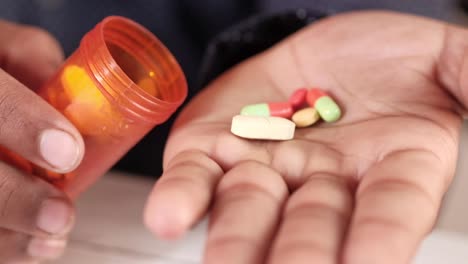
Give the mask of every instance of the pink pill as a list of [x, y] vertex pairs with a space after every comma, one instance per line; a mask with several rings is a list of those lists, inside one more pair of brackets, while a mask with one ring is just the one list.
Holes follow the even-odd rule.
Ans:
[[302, 107], [306, 102], [307, 95], [308, 91], [307, 88], [299, 88], [301, 89], [297, 89], [290, 97], [288, 101], [294, 109], [298, 109]]

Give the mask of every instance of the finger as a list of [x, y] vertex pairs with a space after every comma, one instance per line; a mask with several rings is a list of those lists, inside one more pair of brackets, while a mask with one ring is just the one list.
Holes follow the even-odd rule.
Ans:
[[27, 249], [30, 238], [30, 236], [25, 234], [5, 229], [0, 228], [0, 259], [6, 263], [16, 261], [30, 261], [34, 260], [32, 259], [27, 252]]
[[356, 196], [356, 206], [345, 247], [344, 262], [351, 264], [379, 263], [384, 264], [409, 263], [421, 241], [433, 226], [448, 177], [445, 172], [444, 166], [436, 156], [427, 152], [419, 151], [405, 151], [391, 154], [368, 170], [359, 187]]
[[1, 263], [36, 263], [40, 260], [49, 260], [56, 259], [62, 255], [66, 245], [66, 240], [62, 239], [45, 239], [32, 237], [23, 233], [13, 231], [5, 229], [0, 229], [0, 255]]
[[283, 204], [288, 194], [288, 190], [281, 176], [275, 171], [263, 164], [258, 162], [246, 161], [236, 166], [223, 177], [218, 187], [210, 220], [204, 263], [220, 263], [220, 259], [224, 264], [235, 263], [252, 264], [263, 263], [271, 240], [274, 234]]
[[83, 141], [78, 131], [74, 128], [72, 124], [45, 102], [36, 95], [3, 71], [0, 69], [0, 145], [9, 149], [40, 166], [60, 173], [70, 171], [78, 165], [82, 158], [84, 150]]
[[48, 33], [41, 29], [29, 26], [21, 25], [0, 20], [0, 67], [31, 89], [36, 89], [42, 85], [57, 69], [62, 62], [64, 57], [63, 52], [58, 42]]
[[332, 175], [319, 173], [310, 177], [308, 181], [293, 194], [288, 201], [285, 209], [283, 213], [283, 219], [270, 254], [268, 263], [288, 263], [292, 264], [311, 263], [331, 264], [338, 263], [342, 242], [351, 213], [352, 207], [352, 197], [348, 185], [344, 180]]
[[47, 183], [31, 175], [23, 173], [3, 163], [0, 163], [0, 227], [19, 232], [40, 237], [47, 237], [64, 235], [71, 230], [74, 220], [74, 210], [72, 204], [67, 198], [65, 194]]
[[145, 212], [145, 224], [157, 235], [167, 239], [179, 237], [184, 233], [193, 225], [200, 220], [207, 210], [211, 200], [216, 184], [224, 173], [217, 163], [204, 153], [196, 150], [191, 151], [185, 151], [178, 154], [170, 161], [162, 176], [157, 183], [153, 191], [148, 200]]
[[67, 242], [65, 239], [50, 239], [36, 238], [32, 238], [29, 242], [26, 251], [28, 255], [34, 259], [43, 260], [51, 260], [60, 258], [63, 254], [66, 248]]

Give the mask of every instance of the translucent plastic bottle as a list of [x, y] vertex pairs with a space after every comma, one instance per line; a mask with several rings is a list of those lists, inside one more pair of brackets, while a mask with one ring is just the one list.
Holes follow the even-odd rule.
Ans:
[[85, 140], [85, 156], [80, 166], [73, 172], [66, 174], [56, 174], [26, 163], [17, 158], [10, 157], [17, 165], [57, 185], [73, 196], [81, 192], [111, 167], [132, 147], [155, 126], [164, 122], [173, 114], [186, 98], [187, 88], [185, 77], [179, 65], [168, 49], [152, 34], [140, 25], [123, 17], [112, 16], [106, 18], [83, 37], [79, 47], [66, 61], [57, 73], [38, 93], [53, 106], [67, 117], [79, 130]]

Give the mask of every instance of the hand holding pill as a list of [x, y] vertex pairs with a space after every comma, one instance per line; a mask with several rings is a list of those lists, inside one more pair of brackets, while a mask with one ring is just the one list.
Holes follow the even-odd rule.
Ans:
[[[409, 263], [421, 242], [433, 226], [443, 196], [456, 168], [458, 138], [462, 119], [460, 108], [468, 109], [466, 67], [456, 63], [467, 54], [468, 32], [459, 28], [447, 28], [447, 24], [411, 16], [379, 12], [362, 12], [335, 16], [310, 26], [263, 53], [236, 66], [213, 82], [187, 106], [181, 114], [167, 144], [164, 160], [165, 170], [149, 199], [146, 211], [146, 223], [154, 233], [163, 238], [179, 238], [206, 215], [210, 217], [204, 263], [241, 263], [296, 264], [300, 263], [353, 264], [371, 263], [388, 264]], [[271, 140], [272, 129], [285, 132], [291, 125], [295, 126], [294, 137]], [[272, 103], [282, 103], [289, 115], [281, 116]], [[281, 120], [281, 129], [274, 122], [270, 131], [264, 120]], [[443, 43], [451, 48], [444, 52]], [[241, 120], [245, 126], [235, 127]], [[461, 54], [455, 60], [452, 54]]]

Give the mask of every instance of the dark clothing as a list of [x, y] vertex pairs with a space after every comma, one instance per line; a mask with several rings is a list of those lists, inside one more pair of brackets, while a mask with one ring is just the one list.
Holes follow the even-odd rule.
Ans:
[[[0, 17], [12, 21], [40, 26], [51, 32], [60, 41], [68, 55], [77, 47], [82, 36], [107, 15], [121, 15], [132, 19], [142, 24], [158, 36], [173, 53], [180, 63], [187, 77], [189, 85], [189, 98], [193, 96], [203, 85], [239, 61], [265, 49], [309, 23], [326, 15], [344, 11], [375, 8], [409, 12], [454, 22], [453, 14], [458, 7], [456, 0], [306, 0], [165, 0], [21, 0], [1, 0]], [[169, 128], [174, 118], [156, 128], [125, 157], [117, 164], [116, 168], [137, 173], [158, 176], [161, 172], [162, 153]]]

